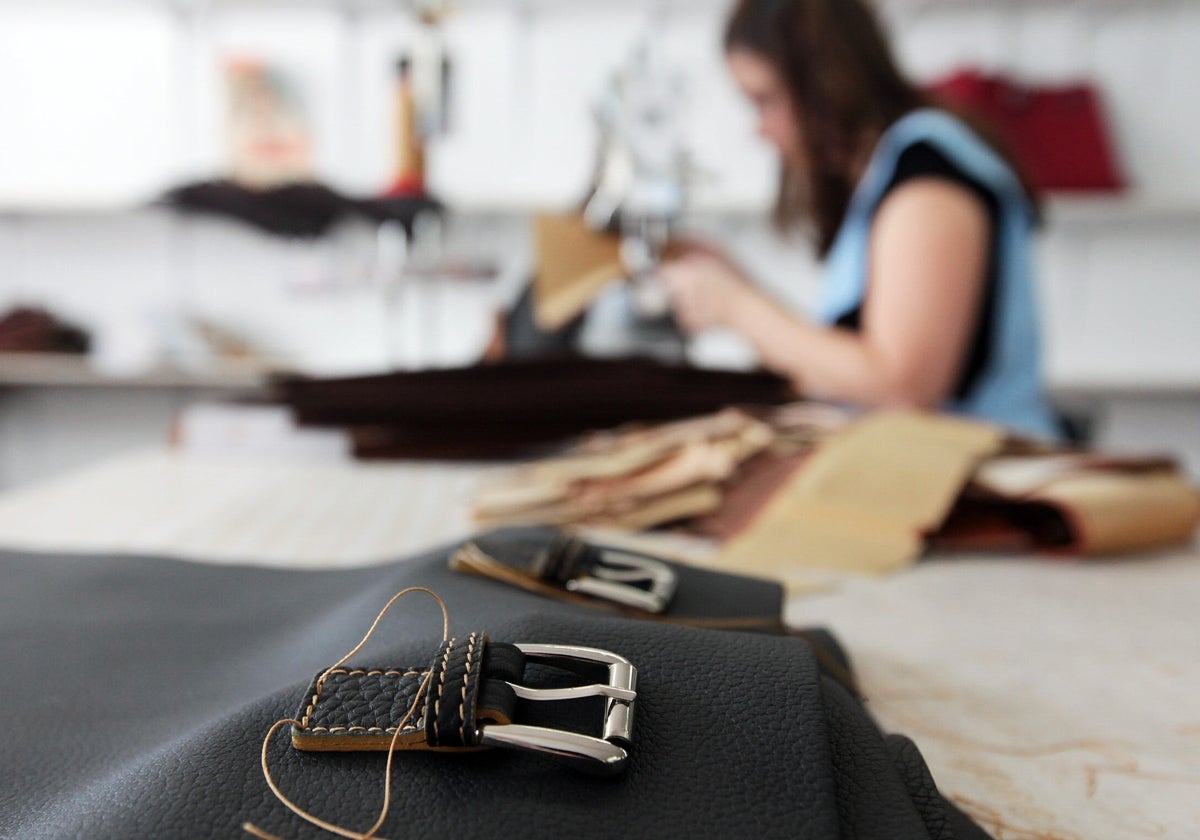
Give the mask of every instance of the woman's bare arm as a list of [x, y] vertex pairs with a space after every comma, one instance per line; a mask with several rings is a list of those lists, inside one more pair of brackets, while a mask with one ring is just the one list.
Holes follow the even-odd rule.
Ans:
[[737, 276], [728, 264], [702, 255], [664, 268], [663, 274], [685, 329], [728, 327], [743, 333], [753, 342], [765, 366], [792, 380], [800, 392], [808, 396], [869, 406], [937, 407], [947, 398], [960, 376], [977, 322], [987, 271], [989, 220], [984, 206], [967, 190], [938, 179], [911, 180], [889, 193], [877, 212], [870, 235], [868, 292], [857, 332], [826, 327], [803, 320]]

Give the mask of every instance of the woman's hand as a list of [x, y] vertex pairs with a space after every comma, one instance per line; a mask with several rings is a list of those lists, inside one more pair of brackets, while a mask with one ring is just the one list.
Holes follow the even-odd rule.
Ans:
[[711, 252], [694, 251], [659, 268], [658, 276], [669, 294], [676, 320], [685, 331], [692, 333], [719, 328], [736, 328], [737, 312], [743, 301], [756, 294], [754, 289], [740, 272], [727, 260]]

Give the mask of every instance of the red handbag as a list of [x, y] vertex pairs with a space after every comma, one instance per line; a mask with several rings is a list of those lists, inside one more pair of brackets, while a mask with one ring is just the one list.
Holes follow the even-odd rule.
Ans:
[[955, 73], [926, 87], [929, 94], [955, 109], [983, 119], [1005, 140], [1035, 187], [1049, 191], [1121, 191], [1128, 185], [1116, 160], [1099, 91], [1089, 82], [1057, 86], [1026, 86], [1001, 76], [989, 76], [977, 70], [967, 69]]

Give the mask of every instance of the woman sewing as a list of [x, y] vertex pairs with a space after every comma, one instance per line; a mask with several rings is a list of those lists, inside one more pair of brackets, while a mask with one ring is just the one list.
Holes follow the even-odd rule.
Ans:
[[925, 96], [901, 74], [873, 13], [861, 0], [741, 0], [729, 20], [724, 44], [731, 73], [757, 111], [759, 133], [777, 149], [783, 165], [775, 219], [783, 227], [809, 219], [826, 270], [818, 322], [802, 319], [759, 290], [718, 252], [700, 247], [661, 269], [679, 324], [689, 332], [729, 327], [750, 339], [765, 366], [790, 379], [804, 396], [867, 407], [908, 407], [951, 411], [995, 422], [1029, 435], [1053, 438], [1060, 429], [1040, 389], [1039, 342], [1031, 253], [1036, 201], [1005, 155], [960, 120], [930, 106]]

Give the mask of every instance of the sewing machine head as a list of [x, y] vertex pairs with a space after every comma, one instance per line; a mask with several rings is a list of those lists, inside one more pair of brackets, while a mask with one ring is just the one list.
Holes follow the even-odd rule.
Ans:
[[681, 79], [666, 67], [654, 45], [659, 41], [650, 31], [611, 80], [595, 109], [600, 136], [598, 173], [594, 190], [585, 208], [585, 219], [592, 228], [619, 232], [622, 238], [621, 255], [631, 281], [636, 314], [644, 318], [663, 318], [668, 312], [668, 298], [654, 277], [675, 226], [685, 210], [689, 156], [683, 139], [681, 107], [683, 85]]

